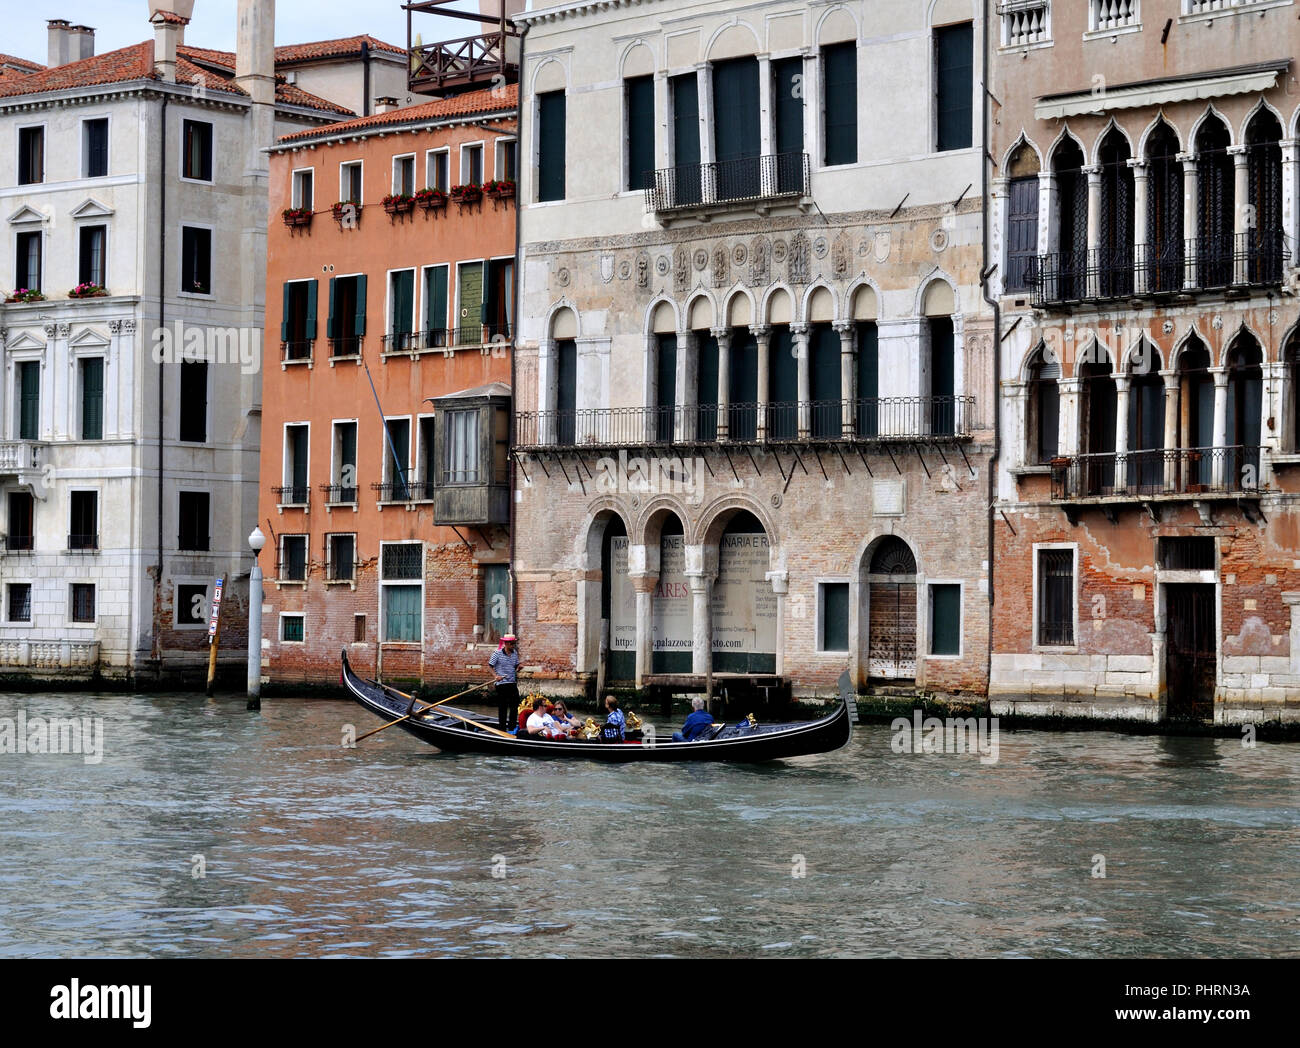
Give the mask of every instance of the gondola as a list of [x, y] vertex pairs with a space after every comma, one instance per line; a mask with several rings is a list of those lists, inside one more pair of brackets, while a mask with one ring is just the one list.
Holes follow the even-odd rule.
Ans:
[[415, 712], [398, 726], [440, 750], [557, 759], [585, 759], [619, 762], [641, 761], [660, 762], [697, 761], [760, 762], [832, 751], [843, 747], [850, 739], [852, 728], [847, 702], [841, 701], [834, 712], [818, 720], [777, 724], [752, 724], [748, 719], [718, 728], [691, 742], [673, 742], [670, 735], [647, 734], [642, 740], [619, 743], [578, 740], [555, 741], [495, 734], [495, 719], [453, 707], [439, 707], [422, 716], [412, 699], [381, 683], [359, 677], [351, 669], [345, 649], [342, 654], [341, 680], [351, 696], [362, 706], [389, 722]]

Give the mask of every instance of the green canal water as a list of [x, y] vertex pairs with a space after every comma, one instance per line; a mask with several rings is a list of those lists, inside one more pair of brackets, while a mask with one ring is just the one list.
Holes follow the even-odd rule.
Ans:
[[0, 753], [0, 956], [172, 957], [629, 956], [991, 956], [998, 957], [1293, 956], [1300, 952], [1300, 744], [1088, 733], [1002, 732], [996, 764], [972, 755], [896, 754], [889, 725], [860, 725], [848, 747], [835, 753], [759, 766], [601, 765], [442, 754], [393, 728], [350, 749], [340, 745], [348, 724], [361, 733], [380, 722], [345, 701], [273, 699], [251, 714], [240, 697], [0, 695], [0, 743], [7, 719], [90, 718], [101, 722], [103, 754]]

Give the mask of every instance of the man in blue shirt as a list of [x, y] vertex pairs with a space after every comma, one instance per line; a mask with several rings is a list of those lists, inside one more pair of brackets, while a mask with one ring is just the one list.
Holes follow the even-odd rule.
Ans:
[[502, 638], [500, 646], [488, 659], [488, 664], [495, 674], [498, 705], [499, 729], [505, 731], [514, 727], [519, 703], [516, 676], [520, 658], [516, 645], [516, 636], [508, 633]]
[[713, 724], [712, 716], [704, 708], [705, 702], [702, 696], [693, 696], [692, 701], [693, 712], [686, 719], [681, 732], [674, 732], [673, 741], [692, 741], [710, 729]]
[[607, 718], [602, 733], [602, 738], [608, 741], [625, 741], [626, 717], [619, 707], [617, 699], [612, 695], [606, 697], [605, 703], [607, 711]]

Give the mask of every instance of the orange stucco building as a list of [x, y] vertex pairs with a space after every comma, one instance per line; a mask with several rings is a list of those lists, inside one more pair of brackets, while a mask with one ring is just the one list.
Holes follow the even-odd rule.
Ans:
[[283, 137], [271, 153], [259, 523], [265, 533], [264, 674], [272, 681], [334, 680], [341, 647], [366, 674], [434, 680], [484, 679], [487, 655], [508, 626], [510, 341], [513, 337], [517, 91], [512, 85], [401, 108], [381, 103], [377, 114]]

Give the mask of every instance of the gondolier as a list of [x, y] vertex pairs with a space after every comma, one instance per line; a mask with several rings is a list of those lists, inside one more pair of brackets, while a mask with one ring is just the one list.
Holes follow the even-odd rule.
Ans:
[[506, 634], [501, 640], [499, 647], [489, 658], [488, 663], [496, 677], [496, 692], [498, 703], [499, 728], [503, 731], [513, 729], [519, 700], [517, 681], [517, 671], [520, 659], [517, 647], [517, 637], [513, 634]]

